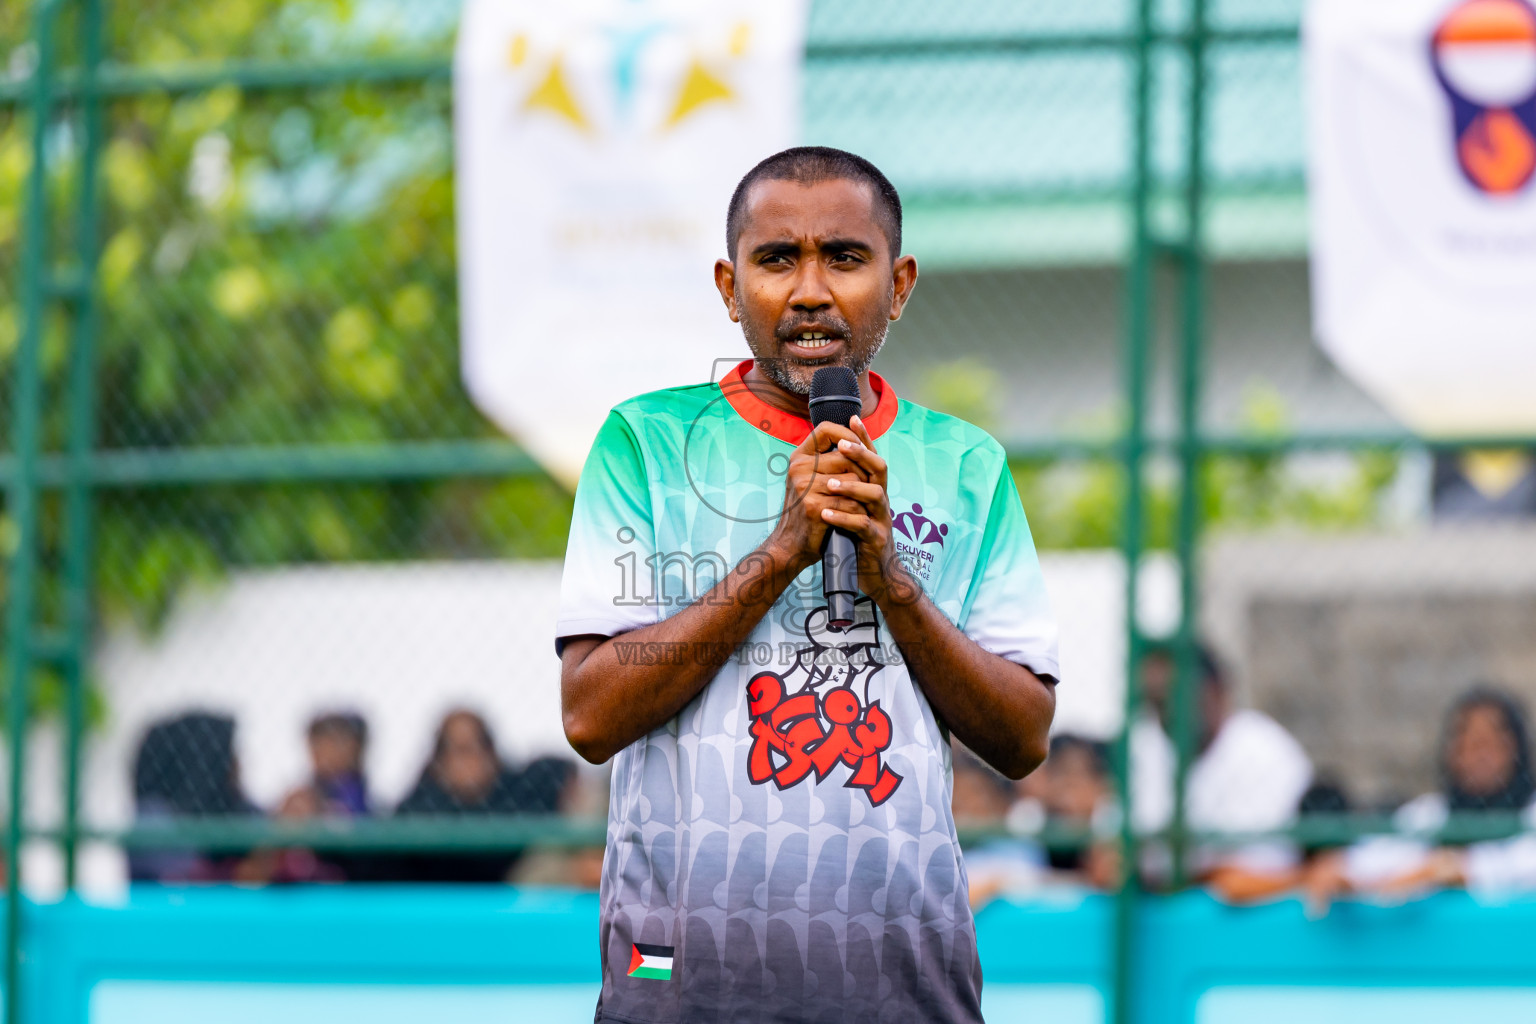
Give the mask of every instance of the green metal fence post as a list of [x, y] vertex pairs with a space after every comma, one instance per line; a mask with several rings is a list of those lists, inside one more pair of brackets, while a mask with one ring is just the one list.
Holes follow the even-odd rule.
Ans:
[[1123, 364], [1126, 420], [1123, 437], [1124, 481], [1122, 520], [1122, 550], [1125, 572], [1125, 630], [1126, 644], [1124, 718], [1117, 744], [1117, 780], [1121, 811], [1122, 880], [1116, 900], [1113, 935], [1113, 999], [1111, 1019], [1117, 1024], [1130, 1024], [1134, 1017], [1135, 939], [1135, 913], [1138, 896], [1137, 841], [1132, 811], [1130, 731], [1138, 705], [1138, 677], [1142, 645], [1137, 620], [1138, 571], [1143, 541], [1143, 495], [1142, 464], [1145, 447], [1146, 384], [1148, 351], [1151, 331], [1151, 241], [1149, 236], [1152, 0], [1138, 0], [1136, 38], [1133, 54], [1131, 205], [1131, 238], [1127, 274]]
[[51, 106], [53, 24], [57, 11], [55, 0], [37, 0], [34, 37], [36, 56], [32, 85], [32, 159], [27, 186], [22, 265], [24, 324], [16, 353], [12, 437], [14, 468], [8, 489], [7, 508], [14, 547], [10, 554], [7, 593], [6, 649], [7, 725], [9, 745], [9, 814], [6, 841], [6, 934], [4, 994], [6, 1024], [20, 1022], [22, 935], [20, 852], [23, 836], [23, 778], [30, 683], [34, 664], [32, 641], [36, 578], [39, 565], [39, 457], [42, 386], [40, 354], [47, 282], [46, 149]]
[[1205, 174], [1206, 0], [1192, 0], [1188, 38], [1189, 83], [1186, 116], [1185, 244], [1182, 251], [1182, 292], [1180, 302], [1178, 433], [1177, 449], [1180, 485], [1175, 543], [1180, 582], [1180, 617], [1174, 642], [1173, 727], [1176, 756], [1171, 844], [1175, 886], [1182, 886], [1186, 879], [1187, 830], [1185, 785], [1198, 738], [1195, 712], [1199, 682], [1196, 653], [1198, 604], [1198, 559], [1201, 451], [1200, 412], [1204, 331], [1205, 261], [1202, 241]]
[[82, 61], [79, 112], [82, 140], [76, 208], [76, 242], [75, 269], [80, 286], [73, 297], [76, 303], [68, 381], [68, 478], [64, 498], [65, 531], [63, 560], [65, 653], [62, 666], [66, 689], [64, 773], [64, 825], [62, 845], [67, 889], [73, 891], [76, 885], [84, 694], [88, 662], [92, 616], [91, 570], [93, 499], [90, 462], [95, 440], [95, 355], [98, 324], [96, 267], [99, 251], [98, 179], [103, 127], [97, 78], [102, 50], [102, 14], [100, 0], [81, 0]]

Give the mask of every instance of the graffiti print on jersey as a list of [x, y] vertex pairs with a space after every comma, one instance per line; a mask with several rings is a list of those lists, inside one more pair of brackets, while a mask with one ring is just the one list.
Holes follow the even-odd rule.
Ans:
[[870, 682], [882, 668], [878, 619], [871, 599], [862, 596], [856, 603], [856, 624], [838, 632], [829, 626], [826, 607], [815, 608], [805, 620], [805, 643], [796, 650], [793, 665], [782, 672], [761, 671], [747, 682], [752, 741], [748, 764], [749, 781], [760, 786], [771, 781], [782, 790], [813, 778], [817, 784], [837, 774], [845, 787], [862, 789], [873, 806], [881, 805], [893, 795], [903, 779], [880, 759], [892, 741], [892, 722], [878, 700], [870, 697]]

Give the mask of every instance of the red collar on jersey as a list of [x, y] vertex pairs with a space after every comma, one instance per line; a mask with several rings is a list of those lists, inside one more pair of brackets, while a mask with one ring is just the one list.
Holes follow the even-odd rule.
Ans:
[[[737, 365], [720, 383], [721, 390], [733, 408], [746, 420], [772, 436], [797, 446], [810, 434], [811, 425], [808, 420], [774, 407], [754, 393], [744, 377], [754, 363], [749, 358]], [[875, 372], [869, 371], [870, 386], [877, 399], [877, 408], [863, 421], [871, 439], [878, 439], [891, 425], [896, 417], [898, 402], [894, 390]]]

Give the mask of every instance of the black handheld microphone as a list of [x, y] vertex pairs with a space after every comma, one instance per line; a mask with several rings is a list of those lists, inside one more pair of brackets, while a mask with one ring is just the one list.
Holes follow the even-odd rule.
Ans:
[[[853, 626], [855, 601], [858, 595], [856, 543], [853, 536], [835, 526], [827, 532], [822, 554], [823, 590], [827, 603], [830, 629], [841, 630]], [[809, 408], [813, 426], [828, 421], [847, 427], [852, 416], [859, 414], [862, 404], [856, 375], [848, 367], [830, 366], [815, 370], [811, 386]]]

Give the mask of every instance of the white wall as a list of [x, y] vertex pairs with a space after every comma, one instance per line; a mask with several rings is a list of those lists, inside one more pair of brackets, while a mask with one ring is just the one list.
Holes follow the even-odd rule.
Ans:
[[366, 716], [371, 732], [368, 768], [378, 799], [389, 804], [405, 795], [425, 762], [438, 721], [449, 708], [465, 705], [487, 716], [504, 755], [519, 759], [565, 747], [559, 721], [558, 668], [553, 639], [560, 569], [558, 563], [451, 563], [390, 566], [330, 566], [238, 574], [220, 588], [186, 601], [153, 640], [123, 629], [110, 632], [96, 661], [111, 719], [90, 747], [85, 805], [92, 821], [123, 825], [131, 818], [131, 759], [146, 728], [161, 717], [198, 707], [233, 714], [243, 782], [254, 801], [269, 807], [306, 778], [305, 726], [312, 715], [329, 710], [354, 710]]

